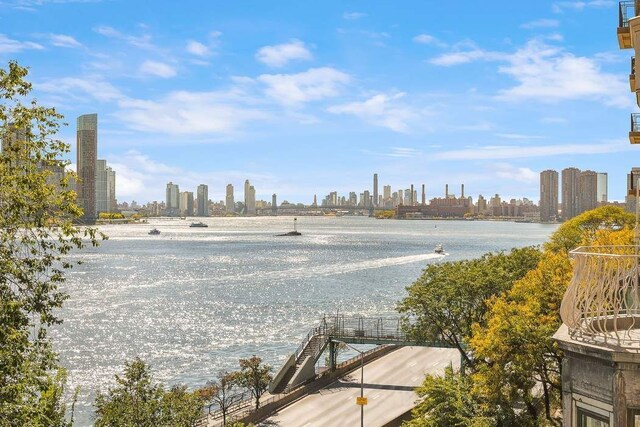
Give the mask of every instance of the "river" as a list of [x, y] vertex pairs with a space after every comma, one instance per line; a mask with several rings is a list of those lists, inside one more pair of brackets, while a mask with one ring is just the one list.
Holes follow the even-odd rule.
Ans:
[[[297, 237], [274, 237], [279, 233], [292, 230], [292, 217], [256, 217], [252, 218], [201, 218], [209, 228], [189, 228], [190, 220], [155, 219], [146, 224], [100, 226], [100, 230], [110, 237], [97, 248], [86, 248], [71, 257], [85, 262], [70, 271], [63, 289], [71, 295], [60, 314], [65, 322], [51, 334], [63, 365], [69, 369], [69, 387], [81, 386], [80, 398], [76, 408], [76, 425], [90, 425], [93, 418], [92, 402], [98, 389], [105, 391], [126, 360], [139, 356], [150, 364], [155, 378], [168, 384], [202, 385], [222, 370], [236, 370], [238, 358], [258, 355], [277, 369], [324, 313], [360, 314], [366, 316], [393, 315], [396, 304], [405, 294], [405, 290], [429, 263], [478, 257], [484, 253], [543, 243], [555, 229], [555, 225], [478, 221], [410, 221], [380, 220], [364, 217], [298, 217], [297, 227], [304, 235]], [[443, 244], [447, 256], [432, 253], [436, 244]], [[154, 226], [162, 232], [158, 236], [147, 235]]]

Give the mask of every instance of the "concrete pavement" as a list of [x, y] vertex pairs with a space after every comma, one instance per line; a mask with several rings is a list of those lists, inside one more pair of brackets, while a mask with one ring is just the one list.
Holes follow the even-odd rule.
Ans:
[[[438, 374], [443, 372], [445, 367], [452, 363], [455, 368], [459, 367], [460, 358], [457, 350], [437, 348], [415, 347], [404, 347], [364, 366], [364, 396], [368, 398], [368, 403], [364, 408], [364, 425], [368, 427], [382, 426], [408, 411], [413, 407], [417, 397], [412, 390], [422, 383], [426, 373]], [[281, 410], [260, 425], [265, 426], [298, 427], [331, 426], [360, 426], [360, 408], [356, 403], [356, 399], [360, 394], [360, 368], [346, 376], [317, 392], [307, 396]]]

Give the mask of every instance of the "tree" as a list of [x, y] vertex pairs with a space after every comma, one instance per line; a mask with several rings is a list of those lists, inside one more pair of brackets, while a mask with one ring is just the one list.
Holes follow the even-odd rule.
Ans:
[[537, 425], [542, 422], [558, 426], [562, 422], [555, 417], [561, 401], [561, 362], [563, 356], [552, 337], [562, 323], [559, 314], [562, 299], [572, 276], [572, 266], [568, 252], [580, 245], [633, 245], [633, 216], [619, 209], [607, 206], [586, 212], [565, 223], [551, 236], [538, 266], [515, 284], [509, 291], [492, 299], [484, 324], [477, 323], [474, 327], [470, 346], [475, 358], [482, 361], [473, 376], [475, 390], [487, 407], [506, 409], [524, 405], [525, 410], [520, 413], [519, 425]]
[[467, 344], [472, 332], [472, 324], [483, 323], [487, 311], [489, 298], [508, 290], [516, 280], [520, 279], [530, 270], [536, 267], [541, 254], [538, 249], [531, 247], [512, 250], [509, 254], [502, 253], [486, 254], [478, 259], [443, 263], [429, 265], [418, 280], [407, 288], [408, 294], [399, 304], [398, 309], [405, 316], [405, 327], [412, 339], [423, 342], [442, 341], [458, 349], [465, 363], [471, 367], [473, 361], [467, 353]]
[[97, 245], [96, 229], [79, 228], [72, 222], [83, 214], [76, 204], [76, 194], [69, 189], [66, 175], [57, 173], [63, 171], [68, 162], [60, 159], [70, 146], [52, 137], [58, 132], [62, 117], [55, 109], [39, 106], [35, 100], [26, 100], [32, 86], [26, 79], [29, 70], [9, 61], [7, 69], [0, 69], [0, 139], [2, 146], [0, 157], [0, 420], [11, 420], [9, 425], [41, 425], [56, 426], [65, 425], [63, 394], [65, 374], [58, 364], [48, 336], [49, 329], [62, 321], [55, 314], [68, 296], [59, 290], [59, 286], [65, 279], [65, 271], [73, 266], [65, 257], [72, 249], [81, 248], [87, 243]]
[[270, 374], [272, 370], [271, 366], [262, 364], [262, 359], [254, 355], [248, 359], [240, 359], [239, 362], [241, 370], [238, 374], [238, 381], [240, 385], [248, 389], [255, 399], [255, 408], [258, 409], [260, 405], [260, 398], [267, 390], [272, 378]]
[[412, 411], [413, 419], [402, 424], [407, 427], [465, 427], [469, 426], [480, 427], [488, 427], [494, 425], [490, 420], [483, 416], [480, 411], [480, 405], [473, 394], [471, 378], [456, 372], [450, 366], [445, 369], [444, 376], [434, 375], [427, 375], [423, 383], [416, 391], [421, 400]]
[[216, 380], [207, 384], [200, 392], [201, 396], [207, 401], [216, 404], [219, 408], [223, 417], [223, 426], [226, 426], [226, 418], [229, 410], [232, 405], [239, 401], [238, 387], [239, 383], [237, 372], [232, 372], [224, 371], [219, 373]]
[[130, 362], [126, 362], [123, 376], [116, 375], [116, 386], [109, 389], [107, 394], [99, 393], [95, 402], [97, 419], [94, 426], [101, 427], [117, 427], [122, 426], [151, 427], [192, 426], [201, 416], [201, 410], [204, 403], [204, 397], [198, 392], [189, 393], [184, 386], [175, 386], [167, 393], [161, 384], [154, 383], [148, 367], [141, 359], [137, 358]]

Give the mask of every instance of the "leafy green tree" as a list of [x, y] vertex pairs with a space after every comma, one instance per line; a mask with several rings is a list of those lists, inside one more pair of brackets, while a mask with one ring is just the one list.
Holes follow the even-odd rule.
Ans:
[[481, 414], [480, 405], [473, 394], [471, 378], [454, 371], [451, 367], [447, 367], [443, 376], [435, 375], [427, 375], [423, 383], [416, 391], [421, 400], [412, 411], [413, 419], [402, 424], [406, 427], [489, 427], [496, 424]]
[[55, 109], [39, 106], [36, 101], [27, 99], [32, 87], [26, 79], [29, 70], [11, 61], [6, 69], [0, 69], [0, 141], [2, 145], [0, 156], [0, 419], [7, 425], [25, 426], [38, 425], [57, 426], [66, 425], [63, 397], [65, 374], [59, 365], [49, 339], [49, 329], [62, 321], [55, 314], [68, 296], [58, 288], [65, 279], [65, 271], [73, 266], [65, 257], [73, 249], [81, 248], [87, 243], [97, 245], [96, 229], [76, 227], [73, 221], [83, 214], [76, 204], [76, 194], [69, 189], [66, 175], [57, 173], [63, 171], [68, 162], [61, 160], [61, 156], [70, 150], [68, 145], [54, 138], [58, 131], [62, 117]]
[[260, 398], [267, 390], [272, 378], [270, 372], [272, 371], [272, 367], [262, 363], [262, 359], [254, 355], [248, 359], [240, 359], [239, 362], [241, 370], [238, 374], [238, 381], [240, 385], [250, 391], [255, 400], [255, 408], [258, 409], [260, 405]]
[[598, 231], [607, 230], [607, 231], [620, 230], [627, 228], [632, 228], [635, 223], [635, 216], [619, 207], [611, 206], [605, 206], [585, 212], [563, 223], [554, 233], [544, 247], [545, 251], [554, 252], [562, 251], [566, 253], [583, 244], [588, 244], [596, 238]]
[[200, 393], [206, 401], [217, 405], [221, 412], [223, 417], [223, 426], [227, 426], [226, 419], [230, 408], [234, 403], [238, 402], [239, 396], [238, 390], [239, 384], [239, 376], [238, 372], [232, 372], [224, 371], [218, 373], [217, 379], [207, 384], [204, 388], [200, 390]]
[[201, 410], [204, 403], [204, 397], [198, 392], [189, 393], [185, 387], [173, 387], [169, 392], [165, 391], [162, 385], [154, 382], [147, 366], [141, 359], [137, 358], [130, 362], [126, 362], [123, 376], [116, 375], [116, 386], [109, 389], [107, 394], [99, 393], [95, 402], [97, 419], [94, 426], [101, 427], [118, 427], [122, 426], [153, 427], [192, 426], [201, 416]]
[[483, 323], [485, 315], [489, 307], [488, 303], [490, 298], [510, 289], [513, 283], [524, 276], [527, 272], [536, 267], [541, 254], [538, 249], [531, 247], [514, 249], [509, 253], [494, 253], [487, 254], [478, 259], [460, 261], [429, 265], [418, 280], [407, 288], [408, 294], [399, 304], [398, 309], [406, 318], [405, 329], [414, 340], [425, 342], [434, 341], [442, 341], [458, 349], [465, 363], [471, 367], [473, 361], [467, 353], [467, 344], [472, 332], [472, 324]]

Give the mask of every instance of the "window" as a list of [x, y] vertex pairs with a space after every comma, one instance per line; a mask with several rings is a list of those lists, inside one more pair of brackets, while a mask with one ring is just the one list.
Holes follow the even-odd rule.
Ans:
[[[577, 427], [609, 427], [610, 425], [609, 418], [599, 414], [593, 413], [595, 412], [588, 411], [583, 408], [577, 407]], [[637, 425], [640, 427], [640, 424]]]
[[627, 426], [630, 427], [640, 427], [640, 409], [629, 409], [628, 411], [627, 422]]

